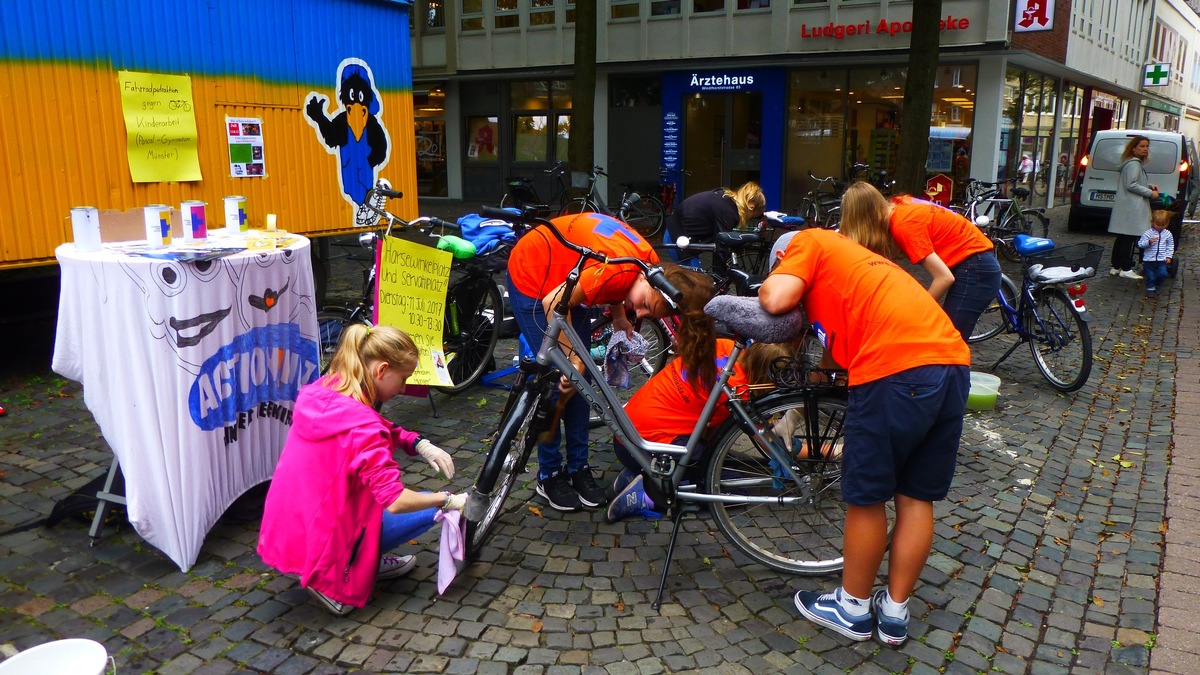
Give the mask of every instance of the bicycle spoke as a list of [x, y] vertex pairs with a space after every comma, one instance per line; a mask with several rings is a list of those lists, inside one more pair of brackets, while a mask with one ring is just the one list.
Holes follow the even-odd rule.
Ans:
[[1075, 391], [1084, 385], [1090, 374], [1092, 358], [1091, 338], [1087, 325], [1073, 308], [1070, 299], [1061, 289], [1048, 287], [1040, 289], [1035, 306], [1027, 318], [1027, 329], [1032, 335], [1030, 342], [1031, 353], [1038, 368], [1054, 388], [1063, 391]]

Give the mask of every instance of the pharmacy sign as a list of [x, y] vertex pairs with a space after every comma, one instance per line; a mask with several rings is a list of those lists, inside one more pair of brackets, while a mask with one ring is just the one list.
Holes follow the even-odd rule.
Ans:
[[1169, 84], [1170, 65], [1165, 63], [1160, 63], [1156, 64], [1146, 64], [1144, 72], [1143, 87], [1156, 86], [1164, 86]]

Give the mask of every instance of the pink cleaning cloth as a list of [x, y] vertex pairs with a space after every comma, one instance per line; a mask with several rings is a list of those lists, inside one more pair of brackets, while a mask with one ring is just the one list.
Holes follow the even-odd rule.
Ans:
[[455, 578], [458, 571], [456, 561], [463, 561], [465, 556], [465, 533], [462, 527], [461, 512], [456, 510], [448, 511], [439, 510], [435, 515], [435, 522], [440, 522], [442, 526], [440, 542], [437, 587], [439, 595], [443, 594], [446, 589]]

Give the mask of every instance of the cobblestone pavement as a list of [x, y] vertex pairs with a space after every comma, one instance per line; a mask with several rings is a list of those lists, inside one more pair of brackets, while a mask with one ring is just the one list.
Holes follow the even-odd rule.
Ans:
[[[100, 641], [115, 658], [118, 673], [317, 673], [370, 672], [599, 673], [719, 672], [1096, 673], [1193, 672], [1200, 644], [1186, 617], [1197, 604], [1200, 516], [1186, 503], [1200, 495], [1199, 423], [1191, 412], [1200, 400], [1200, 365], [1195, 358], [1200, 315], [1184, 303], [1197, 288], [1197, 236], [1181, 243], [1182, 272], [1158, 297], [1146, 298], [1139, 283], [1108, 276], [1108, 257], [1087, 292], [1096, 357], [1089, 383], [1077, 394], [1059, 395], [1039, 376], [1027, 350], [1019, 350], [995, 371], [1004, 380], [996, 409], [968, 414], [958, 470], [949, 499], [938, 505], [934, 551], [916, 592], [909, 640], [901, 649], [849, 641], [800, 619], [791, 601], [796, 590], [832, 587], [839, 579], [791, 577], [749, 563], [701, 516], [685, 520], [662, 612], [650, 608], [669, 532], [668, 522], [638, 521], [606, 524], [600, 511], [560, 514], [544, 506], [528, 482], [519, 485], [489, 549], [440, 597], [435, 591], [436, 530], [409, 546], [420, 565], [409, 577], [379, 584], [369, 606], [340, 619], [324, 613], [293, 580], [268, 569], [254, 553], [258, 522], [242, 509], [211, 530], [196, 565], [185, 574], [125, 526], [89, 549], [86, 524], [75, 521], [0, 537], [0, 649], [6, 655], [48, 640], [81, 636]], [[45, 515], [57, 501], [104, 470], [112, 456], [82, 401], [81, 389], [34, 362], [0, 377], [0, 401], [9, 411], [0, 421], [0, 531]], [[502, 390], [478, 388], [453, 398], [435, 394], [437, 417], [426, 400], [406, 399], [389, 406], [385, 412], [453, 451], [459, 472], [449, 486], [418, 463], [407, 464], [407, 481], [419, 489], [464, 489], [475, 475], [503, 397]], [[1090, 240], [1109, 245], [1107, 236], [1067, 234], [1065, 209], [1056, 209], [1051, 230], [1061, 243]], [[616, 465], [604, 433], [596, 430], [593, 461], [611, 479]], [[353, 264], [343, 260], [333, 289], [357, 289]], [[1001, 337], [974, 349], [978, 365], [1012, 343]]]

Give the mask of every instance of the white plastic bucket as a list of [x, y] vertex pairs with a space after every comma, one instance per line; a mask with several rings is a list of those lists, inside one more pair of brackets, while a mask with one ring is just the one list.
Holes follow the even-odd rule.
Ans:
[[999, 377], [986, 373], [971, 371], [970, 376], [970, 388], [966, 408], [970, 410], [989, 410], [993, 408], [996, 402], [1001, 381]]
[[65, 639], [46, 643], [30, 648], [15, 655], [0, 663], [0, 675], [104, 675], [108, 662], [108, 655], [104, 647], [98, 642], [87, 639]]

